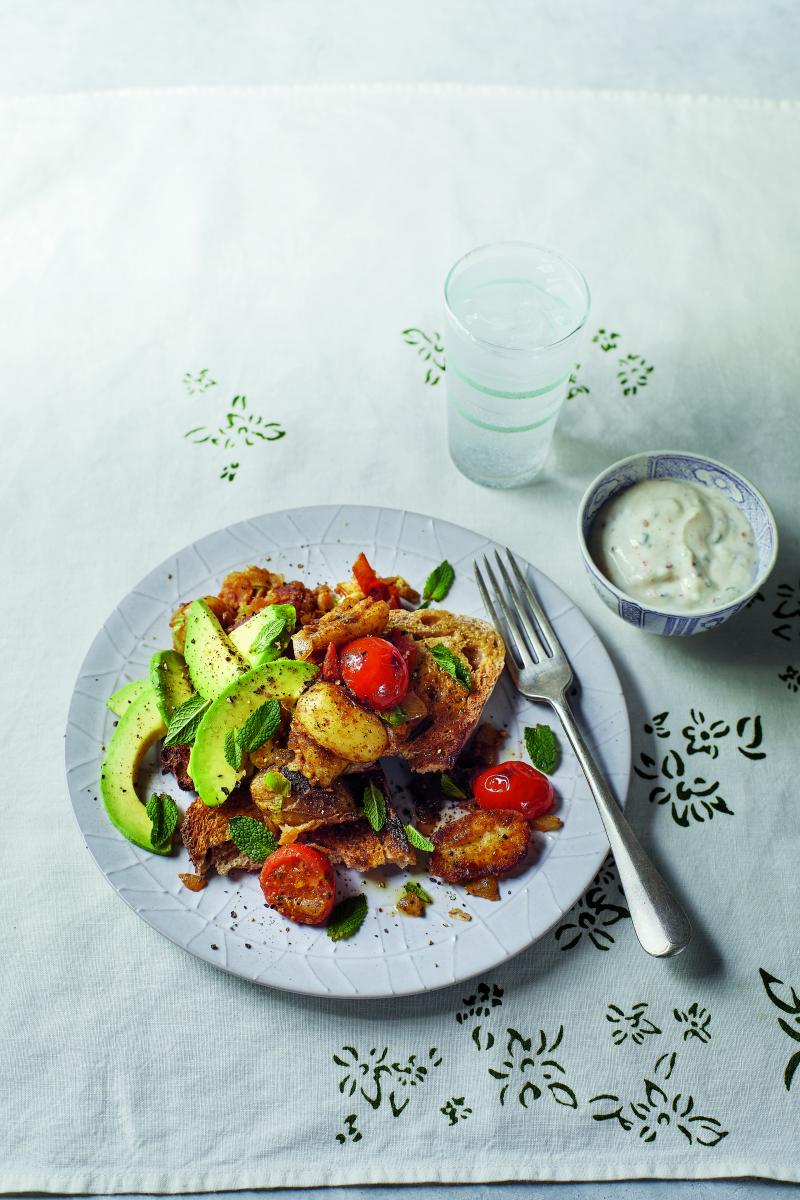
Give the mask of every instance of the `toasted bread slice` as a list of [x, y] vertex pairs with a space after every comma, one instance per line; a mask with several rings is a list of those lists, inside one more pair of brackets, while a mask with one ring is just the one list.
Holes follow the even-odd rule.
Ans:
[[233, 869], [248, 871], [260, 871], [261, 864], [244, 855], [231, 839], [228, 830], [228, 822], [232, 817], [247, 816], [268, 824], [264, 815], [252, 802], [248, 795], [240, 797], [233, 796], [219, 807], [209, 807], [199, 799], [195, 800], [186, 811], [181, 827], [181, 837], [198, 875], [205, 876], [213, 867], [223, 876]]
[[[397, 630], [412, 638], [419, 652], [413, 671], [413, 689], [427, 707], [429, 715], [406, 735], [392, 730], [390, 753], [402, 758], [412, 771], [420, 773], [445, 770], [452, 766], [478, 721], [503, 669], [505, 652], [502, 640], [492, 626], [480, 619], [456, 615], [443, 610], [428, 609], [411, 612], [399, 609], [389, 612], [387, 633]], [[472, 686], [469, 692], [438, 665], [430, 653], [430, 647], [442, 644], [465, 662], [470, 672]]]
[[302, 834], [298, 840], [324, 851], [333, 862], [363, 873], [388, 863], [404, 868], [412, 866], [417, 862], [414, 852], [410, 847], [402, 824], [393, 809], [389, 809], [385, 825], [379, 832], [375, 832], [364, 817], [347, 825], [328, 826], [312, 832]]

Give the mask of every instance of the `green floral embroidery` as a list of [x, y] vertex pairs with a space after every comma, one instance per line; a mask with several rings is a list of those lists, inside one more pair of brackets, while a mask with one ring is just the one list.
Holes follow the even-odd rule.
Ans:
[[759, 749], [763, 741], [762, 720], [760, 714], [752, 717], [741, 717], [736, 724], [736, 734], [742, 743], [744, 739], [750, 732], [749, 727], [752, 722], [752, 734], [749, 741], [742, 745], [737, 746], [737, 751], [747, 758], [753, 760], [758, 760], [766, 758], [766, 752]]
[[435, 1046], [428, 1049], [427, 1058], [420, 1062], [414, 1053], [404, 1062], [390, 1059], [388, 1046], [380, 1051], [374, 1047], [363, 1058], [355, 1047], [348, 1045], [342, 1047], [341, 1053], [333, 1055], [333, 1061], [346, 1072], [339, 1082], [339, 1092], [352, 1098], [357, 1091], [373, 1109], [379, 1110], [386, 1096], [393, 1117], [398, 1117], [406, 1108], [412, 1096], [408, 1095], [401, 1099], [404, 1089], [415, 1088], [427, 1080], [430, 1070], [439, 1066], [442, 1061]]
[[634, 396], [646, 386], [655, 367], [648, 364], [641, 355], [629, 354], [618, 359], [619, 367], [617, 377], [625, 396]]
[[454, 1126], [458, 1124], [459, 1120], [467, 1120], [473, 1111], [472, 1108], [467, 1106], [465, 1102], [465, 1097], [452, 1097], [446, 1101], [444, 1105], [439, 1109], [440, 1113], [447, 1117], [449, 1126]]
[[670, 714], [666, 711], [655, 715], [649, 721], [644, 723], [644, 731], [649, 735], [663, 739], [670, 737], [670, 732], [666, 727], [666, 721]]
[[778, 623], [772, 630], [773, 635], [787, 642], [794, 640], [795, 636], [800, 636], [800, 624], [798, 620], [800, 616], [800, 580], [796, 585], [786, 582], [779, 584], [776, 589], [779, 600], [771, 615]]
[[609, 1004], [604, 1018], [614, 1026], [611, 1032], [612, 1041], [617, 1045], [622, 1045], [628, 1038], [634, 1044], [639, 1045], [643, 1042], [646, 1036], [661, 1034], [662, 1030], [651, 1021], [644, 1014], [649, 1005], [643, 1001], [633, 1005], [629, 1013], [625, 1013], [623, 1009], [614, 1004]]
[[788, 690], [797, 693], [800, 689], [800, 670], [792, 665], [787, 665], [784, 672], [778, 674], [778, 678], [785, 682]]
[[[241, 450], [261, 443], [278, 441], [285, 436], [285, 431], [277, 421], [265, 421], [263, 417], [253, 412], [245, 395], [237, 394], [231, 400], [222, 416], [221, 423], [214, 425], [195, 425], [183, 435], [197, 445], [207, 445], [228, 450]], [[218, 384], [207, 375], [209, 370], [205, 369], [195, 376], [187, 372], [184, 376], [184, 383], [190, 395], [203, 394]], [[219, 478], [232, 483], [238, 475], [240, 461], [232, 461], [223, 467]]]
[[189, 395], [192, 395], [205, 392], [216, 385], [216, 381], [210, 377], [210, 372], [208, 368], [204, 368], [195, 375], [188, 371], [184, 373], [183, 380], [184, 385]]
[[[568, 919], [556, 928], [554, 936], [562, 951], [570, 950], [577, 946], [584, 937], [598, 950], [607, 951], [616, 939], [608, 930], [622, 920], [631, 917], [625, 905], [610, 901], [608, 893], [613, 883], [619, 883], [614, 867], [602, 868], [586, 893], [567, 915]], [[617, 889], [621, 895], [621, 886]]]
[[580, 394], [588, 395], [590, 390], [587, 386], [578, 382], [578, 373], [582, 366], [578, 362], [569, 377], [568, 383], [567, 400], [571, 400]]
[[706, 753], [713, 759], [717, 759], [719, 753], [718, 740], [730, 733], [730, 726], [719, 719], [708, 724], [702, 710], [690, 709], [691, 722], [683, 728], [682, 732], [686, 742], [686, 749], [688, 754]]
[[711, 1039], [710, 1027], [711, 1015], [695, 1001], [684, 1011], [674, 1008], [673, 1013], [675, 1020], [687, 1027], [683, 1031], [684, 1042], [693, 1037], [705, 1044]]
[[592, 342], [599, 345], [600, 349], [604, 352], [608, 352], [616, 349], [621, 335], [617, 332], [609, 331], [601, 327], [592, 338]]
[[354, 1143], [361, 1141], [363, 1134], [357, 1128], [357, 1114], [350, 1114], [343, 1119], [343, 1123], [345, 1127], [345, 1132], [340, 1132], [336, 1134], [336, 1141], [341, 1144], [345, 1144], [349, 1140]]
[[673, 820], [681, 827], [688, 828], [691, 820], [702, 823], [713, 818], [715, 812], [734, 815], [724, 798], [718, 794], [719, 781], [707, 782], [705, 778], [698, 776], [689, 781], [683, 759], [676, 751], [670, 750], [663, 758], [659, 768], [652, 757], [644, 753], [640, 754], [641, 766], [634, 766], [635, 773], [643, 779], [654, 781], [659, 778], [659, 773], [667, 781], [667, 786], [658, 783], [649, 793], [649, 801], [660, 806], [669, 805]]
[[[792, 1019], [791, 1023], [783, 1017], [778, 1018], [778, 1026], [795, 1042], [800, 1042], [800, 997], [795, 989], [761, 967], [759, 974], [768, 997], [775, 1007]], [[787, 1091], [791, 1089], [794, 1076], [800, 1066], [800, 1048], [789, 1057], [784, 1072], [784, 1083]]]
[[462, 1024], [472, 1017], [489, 1016], [492, 1009], [502, 1005], [502, 1000], [504, 993], [504, 989], [496, 984], [491, 985], [482, 981], [478, 986], [475, 993], [467, 997], [462, 997], [463, 1010], [458, 1012], [455, 1017], [457, 1023]]
[[493, 1078], [504, 1081], [499, 1094], [500, 1104], [504, 1106], [509, 1090], [523, 1109], [542, 1097], [546, 1090], [554, 1102], [566, 1107], [577, 1108], [578, 1102], [574, 1091], [562, 1078], [566, 1073], [564, 1067], [551, 1056], [562, 1042], [564, 1030], [562, 1025], [551, 1043], [544, 1031], [540, 1029], [535, 1050], [532, 1037], [526, 1037], [510, 1027], [507, 1031], [507, 1045], [506, 1056], [501, 1065], [502, 1069], [489, 1068], [489, 1073]]
[[417, 354], [423, 362], [431, 364], [427, 367], [424, 383], [433, 386], [437, 385], [446, 369], [444, 346], [439, 332], [435, 331], [431, 336], [415, 326], [402, 330], [402, 336], [405, 343], [417, 348]]
[[643, 1142], [653, 1144], [660, 1133], [663, 1137], [673, 1130], [678, 1132], [692, 1145], [714, 1147], [728, 1134], [718, 1119], [695, 1112], [695, 1102], [692, 1096], [666, 1090], [656, 1079], [667, 1082], [671, 1077], [676, 1061], [676, 1053], [662, 1055], [656, 1062], [652, 1079], [643, 1079], [643, 1096], [634, 1100], [621, 1103], [619, 1095], [607, 1093], [592, 1097], [588, 1103], [603, 1105], [602, 1111], [596, 1111], [592, 1115], [595, 1121], [615, 1120], [626, 1133], [635, 1128]]

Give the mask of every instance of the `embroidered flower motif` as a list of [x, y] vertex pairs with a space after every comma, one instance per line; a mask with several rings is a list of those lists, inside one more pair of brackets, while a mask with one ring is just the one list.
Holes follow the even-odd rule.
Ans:
[[384, 1098], [384, 1088], [393, 1085], [387, 1096], [393, 1117], [399, 1117], [412, 1098], [408, 1095], [400, 1103], [396, 1088], [415, 1088], [427, 1080], [430, 1070], [441, 1065], [442, 1059], [435, 1047], [430, 1048], [425, 1059], [420, 1062], [417, 1055], [411, 1054], [405, 1062], [390, 1061], [388, 1046], [380, 1051], [373, 1047], [364, 1058], [354, 1046], [343, 1046], [340, 1053], [333, 1055], [333, 1061], [347, 1071], [338, 1084], [340, 1093], [352, 1097], [357, 1091], [373, 1109], [379, 1109]]
[[669, 716], [669, 712], [665, 711], [651, 717], [649, 722], [644, 722], [644, 730], [648, 735], [655, 736], [661, 739], [670, 737], [670, 731], [666, 726], [666, 722]]
[[[660, 768], [660, 775], [667, 781], [668, 787], [659, 784], [649, 792], [649, 801], [660, 806], [669, 805], [673, 820], [681, 827], [688, 828], [691, 820], [702, 823], [713, 818], [715, 812], [734, 815], [724, 798], [718, 794], [719, 781], [707, 782], [705, 778], [697, 776], [689, 781], [683, 759], [676, 751], [670, 750], [663, 758]], [[651, 756], [641, 752], [640, 759], [643, 769], [639, 765], [633, 768], [642, 779], [655, 780], [659, 778], [659, 769]]]
[[608, 352], [616, 349], [621, 335], [617, 332], [609, 331], [603, 328], [599, 328], [591, 340], [595, 344], [599, 344], [599, 348], [604, 352]]
[[[758, 970], [766, 992], [772, 1003], [792, 1021], [782, 1017], [778, 1018], [778, 1026], [793, 1040], [800, 1043], [800, 996], [794, 988], [763, 969]], [[784, 1072], [784, 1083], [787, 1091], [791, 1089], [794, 1076], [800, 1066], [800, 1048], [789, 1057]]]
[[569, 377], [568, 383], [567, 400], [571, 400], [580, 394], [588, 395], [590, 390], [586, 385], [578, 383], [578, 373], [582, 366], [578, 362]]
[[432, 387], [437, 385], [446, 369], [443, 344], [440, 333], [435, 330], [431, 336], [415, 326], [401, 331], [405, 343], [416, 348], [418, 356], [422, 359], [423, 363], [430, 363], [426, 371], [424, 382]]
[[772, 630], [773, 634], [782, 640], [792, 641], [796, 633], [800, 636], [800, 627], [794, 624], [800, 616], [800, 580], [796, 585], [786, 582], [779, 584], [777, 588], [777, 594], [780, 599], [771, 616], [779, 622]]
[[622, 919], [630, 917], [629, 911], [623, 905], [611, 903], [602, 887], [596, 886], [590, 888], [568, 915], [571, 919], [560, 925], [555, 932], [555, 937], [562, 950], [569, 950], [575, 947], [585, 935], [597, 950], [607, 951], [616, 939], [608, 930]]
[[717, 759], [719, 753], [718, 740], [730, 734], [730, 726], [721, 720], [716, 720], [707, 724], [704, 712], [693, 708], [690, 712], [691, 721], [681, 730], [686, 741], [687, 754], [706, 753], [713, 759]]
[[455, 1018], [458, 1024], [462, 1024], [469, 1018], [475, 1016], [482, 1017], [489, 1016], [491, 1009], [502, 1005], [502, 998], [504, 994], [504, 989], [496, 984], [489, 985], [485, 982], [480, 982], [475, 993], [462, 999], [464, 1010], [457, 1012]]
[[704, 1043], [710, 1042], [711, 1034], [709, 1028], [711, 1016], [706, 1009], [699, 1006], [695, 1000], [684, 1012], [674, 1008], [673, 1015], [676, 1021], [687, 1026], [683, 1031], [683, 1037], [684, 1041], [695, 1038]]
[[532, 1037], [525, 1037], [513, 1028], [508, 1029], [506, 1057], [501, 1064], [503, 1069], [489, 1068], [489, 1075], [498, 1080], [505, 1080], [499, 1094], [500, 1104], [504, 1105], [510, 1089], [520, 1105], [524, 1108], [541, 1097], [546, 1090], [555, 1102], [566, 1107], [577, 1108], [578, 1102], [574, 1091], [562, 1078], [566, 1073], [564, 1067], [551, 1056], [562, 1042], [564, 1030], [562, 1025], [551, 1043], [544, 1031], [540, 1029], [535, 1050]]
[[643, 1042], [646, 1036], [661, 1034], [661, 1029], [643, 1015], [649, 1004], [641, 1002], [633, 1005], [631, 1011], [627, 1013], [617, 1005], [609, 1004], [605, 1016], [614, 1027], [611, 1032], [612, 1041], [617, 1045], [622, 1045], [628, 1038], [634, 1044], [639, 1045]]
[[641, 355], [629, 354], [618, 359], [619, 365], [617, 376], [624, 396], [636, 396], [638, 391], [645, 388], [654, 369]]
[[336, 1141], [341, 1144], [345, 1144], [349, 1140], [354, 1143], [360, 1142], [363, 1136], [357, 1127], [357, 1114], [350, 1114], [343, 1119], [343, 1123], [345, 1127], [345, 1132], [340, 1132], [336, 1134]]
[[785, 682], [788, 690], [797, 693], [800, 689], [800, 670], [792, 665], [787, 665], [784, 672], [778, 674], [778, 678]]
[[451, 1127], [458, 1124], [459, 1120], [467, 1120], [473, 1111], [472, 1108], [467, 1106], [465, 1102], [465, 1097], [450, 1097], [438, 1111], [448, 1118], [448, 1123]]
[[694, 1097], [665, 1089], [657, 1079], [665, 1083], [670, 1079], [676, 1062], [676, 1053], [662, 1055], [656, 1062], [652, 1079], [644, 1078], [642, 1096], [633, 1101], [621, 1102], [618, 1095], [607, 1093], [590, 1098], [589, 1104], [603, 1104], [603, 1111], [596, 1111], [592, 1115], [595, 1121], [615, 1120], [625, 1133], [635, 1129], [644, 1143], [652, 1144], [659, 1135], [665, 1136], [673, 1130], [681, 1134], [690, 1145], [713, 1147], [729, 1134], [718, 1119], [695, 1112]]
[[[766, 758], [766, 752], [759, 749], [764, 739], [761, 716], [757, 715], [752, 717], [746, 716], [739, 719], [736, 724], [736, 734], [742, 744], [737, 746], [737, 750], [744, 756], [752, 760], [758, 760]], [[745, 738], [749, 736], [750, 740], [745, 743]], [[748, 727], [752, 724], [752, 730]]]

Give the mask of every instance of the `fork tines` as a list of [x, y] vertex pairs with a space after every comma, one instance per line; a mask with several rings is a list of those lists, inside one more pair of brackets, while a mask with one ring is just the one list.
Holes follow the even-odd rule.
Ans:
[[[499, 584], [493, 567], [487, 556], [483, 555], [483, 567], [494, 595], [493, 602], [478, 563], [474, 564], [476, 581], [484, 604], [496, 629], [504, 639], [509, 654], [513, 651], [521, 666], [526, 668], [564, 657], [561, 647], [538, 599], [511, 552], [506, 548], [506, 555], [511, 574], [499, 553], [495, 550], [494, 557], [506, 591]], [[498, 608], [503, 615], [500, 619]]]

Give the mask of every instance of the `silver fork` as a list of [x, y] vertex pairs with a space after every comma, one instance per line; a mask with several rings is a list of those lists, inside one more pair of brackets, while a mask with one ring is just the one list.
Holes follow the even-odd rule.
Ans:
[[573, 679], [572, 669], [537, 598], [510, 551], [506, 550], [511, 577], [497, 550], [494, 555], [505, 587], [505, 595], [487, 557], [483, 556], [484, 568], [503, 618], [501, 622], [478, 565], [474, 564], [477, 583], [487, 612], [505, 642], [507, 667], [517, 690], [530, 699], [548, 702], [556, 712], [583, 770], [602, 819], [625, 894], [635, 932], [644, 950], [656, 957], [676, 955], [689, 944], [692, 929], [688, 917], [641, 846], [608, 787], [584, 739], [567, 702], [566, 691]]

